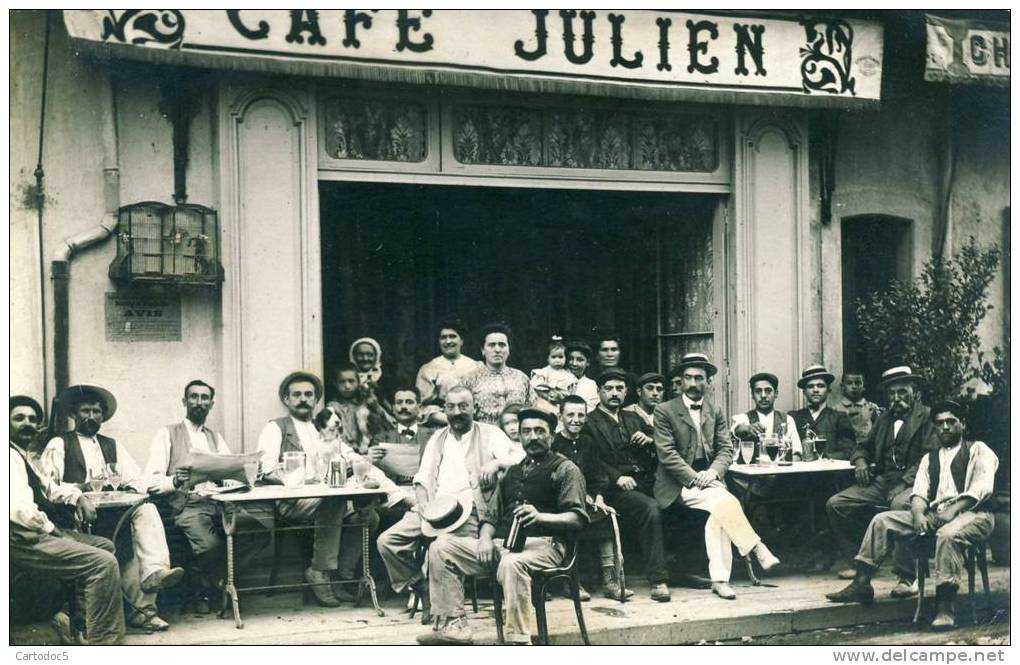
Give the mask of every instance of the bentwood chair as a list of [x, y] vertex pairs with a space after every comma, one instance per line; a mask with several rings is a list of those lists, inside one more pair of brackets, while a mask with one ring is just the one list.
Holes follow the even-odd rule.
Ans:
[[[974, 597], [975, 587], [975, 568], [981, 572], [985, 610], [987, 612], [991, 608], [989, 579], [986, 550], [987, 543], [983, 541], [968, 545], [965, 555], [965, 565], [968, 576], [968, 598], [971, 606], [972, 620], [976, 626], [978, 619], [977, 604]], [[935, 544], [935, 537], [931, 534], [913, 538], [912, 544], [915, 560], [918, 591], [916, 608], [913, 620], [917, 624], [921, 615], [925, 592], [925, 579], [930, 576], [929, 559], [933, 555]]]

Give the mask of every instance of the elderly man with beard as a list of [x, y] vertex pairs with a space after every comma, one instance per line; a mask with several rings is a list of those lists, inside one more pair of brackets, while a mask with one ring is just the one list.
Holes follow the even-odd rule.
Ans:
[[83, 590], [87, 643], [71, 634], [70, 619], [65, 611], [58, 612], [51, 622], [62, 644], [115, 644], [122, 641], [125, 631], [120, 576], [112, 542], [99, 536], [61, 529], [54, 525], [48, 513], [57, 505], [73, 507], [81, 523], [90, 523], [96, 520], [96, 509], [75, 485], [54, 483], [29, 460], [25, 451], [35, 438], [42, 420], [42, 409], [34, 399], [20, 394], [10, 398], [9, 427], [10, 457], [10, 509], [9, 556], [12, 567], [57, 580], [77, 583]]
[[[567, 547], [562, 535], [583, 528], [588, 522], [585, 506], [585, 487], [582, 473], [571, 461], [550, 450], [557, 417], [545, 411], [529, 407], [520, 412], [520, 428], [526, 458], [509, 469], [500, 482], [494, 507], [480, 514], [477, 535], [458, 531], [440, 534], [429, 550], [429, 582], [434, 612], [441, 621], [440, 628], [417, 638], [423, 644], [470, 644], [472, 637], [464, 609], [463, 576], [487, 574], [495, 566], [497, 580], [503, 591], [506, 620], [506, 641], [512, 644], [529, 644], [532, 619], [531, 574], [532, 570], [554, 568], [562, 562]], [[516, 518], [525, 539], [520, 550], [511, 552], [505, 541]], [[445, 505], [423, 512], [424, 519], [434, 526], [446, 517]]]
[[444, 410], [449, 424], [435, 432], [426, 445], [417, 474], [413, 478], [415, 507], [404, 514], [400, 521], [380, 535], [377, 541], [377, 548], [386, 568], [393, 590], [399, 593], [409, 591], [416, 593], [424, 602], [423, 623], [429, 619], [428, 583], [415, 559], [415, 553], [422, 536], [422, 514], [432, 500], [441, 495], [469, 497], [473, 507], [470, 515], [456, 533], [476, 537], [480, 521], [484, 518], [499, 472], [508, 468], [521, 459], [523, 453], [516, 453], [511, 441], [497, 426], [474, 421], [475, 405], [471, 390], [463, 386], [455, 386], [447, 391]]
[[[127, 450], [113, 439], [100, 434], [101, 423], [108, 421], [116, 411], [116, 400], [109, 391], [95, 385], [76, 385], [68, 388], [61, 394], [61, 403], [67, 406], [74, 419], [75, 429], [51, 439], [42, 453], [40, 465], [43, 471], [62, 483], [83, 487], [90, 478], [104, 477], [115, 464], [123, 487], [145, 494], [149, 488], [149, 478], [145, 476]], [[127, 625], [147, 631], [162, 631], [169, 629], [169, 623], [159, 616], [156, 600], [159, 591], [177, 584], [183, 577], [184, 569], [171, 566], [164, 528], [156, 507], [150, 503], [144, 503], [130, 513], [130, 546], [120, 550], [121, 580], [125, 595], [131, 607], [127, 617]], [[112, 535], [119, 516], [110, 510], [100, 514], [94, 529], [97, 533]]]
[[958, 402], [948, 400], [934, 405], [930, 413], [937, 432], [938, 447], [922, 456], [912, 489], [909, 510], [891, 510], [880, 513], [872, 519], [855, 559], [855, 578], [845, 589], [826, 596], [832, 602], [872, 602], [874, 594], [870, 581], [885, 558], [892, 552], [900, 579], [913, 579], [914, 569], [911, 542], [912, 537], [935, 536], [934, 578], [936, 586], [937, 614], [931, 626], [934, 631], [955, 629], [954, 599], [966, 569], [965, 556], [968, 545], [986, 541], [994, 527], [994, 516], [980, 505], [992, 495], [998, 459], [988, 446], [981, 442], [964, 439], [964, 409]]
[[192, 451], [224, 455], [232, 453], [222, 436], [205, 425], [208, 416], [214, 405], [215, 389], [203, 380], [195, 379], [186, 384], [181, 402], [185, 410], [185, 418], [181, 421], [161, 427], [152, 440], [145, 474], [150, 480], [150, 492], [165, 496], [172, 511], [171, 519], [187, 538], [193, 554], [193, 569], [200, 583], [194, 609], [201, 614], [208, 614], [215, 602], [210, 599], [216, 592], [225, 576], [225, 543], [218, 509], [211, 500], [202, 496], [198, 491], [215, 485], [209, 482], [196, 484], [191, 482], [191, 469], [186, 464]]
[[705, 540], [713, 593], [724, 599], [731, 600], [737, 597], [728, 583], [732, 566], [732, 549], [735, 544], [742, 557], [752, 553], [766, 572], [780, 563], [756, 533], [744, 514], [739, 502], [725, 487], [723, 479], [734, 457], [725, 416], [719, 408], [704, 399], [707, 379], [718, 371], [705, 354], [687, 353], [672, 373], [682, 377], [681, 395], [659, 405], [655, 412], [655, 444], [659, 458], [654, 491], [659, 506], [665, 510], [674, 509], [674, 504], [708, 512], [709, 517], [705, 527]]
[[[832, 529], [845, 556], [852, 556], [873, 515], [886, 510], [903, 510], [909, 507], [910, 489], [914, 482], [921, 457], [930, 450], [937, 450], [937, 432], [931, 421], [929, 409], [919, 400], [918, 385], [921, 380], [907, 365], [888, 369], [882, 375], [879, 387], [887, 391], [890, 407], [876, 421], [864, 442], [856, 447], [851, 457], [857, 484], [832, 496], [825, 505]], [[904, 576], [897, 587], [897, 595], [910, 596], [913, 592], [913, 582]], [[838, 577], [852, 580], [856, 574], [853, 568], [839, 570]]]

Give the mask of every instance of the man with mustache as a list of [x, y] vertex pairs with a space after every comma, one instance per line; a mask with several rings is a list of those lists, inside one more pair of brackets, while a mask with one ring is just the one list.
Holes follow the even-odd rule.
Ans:
[[750, 525], [737, 499], [726, 488], [722, 480], [733, 459], [733, 450], [725, 416], [719, 408], [704, 399], [708, 379], [718, 371], [705, 354], [688, 352], [670, 374], [681, 377], [681, 394], [656, 407], [654, 436], [659, 462], [656, 474], [654, 492], [659, 507], [666, 511], [675, 509], [674, 504], [708, 512], [709, 516], [705, 526], [705, 541], [713, 593], [723, 599], [731, 600], [737, 597], [728, 583], [732, 566], [732, 549], [735, 544], [742, 557], [753, 553], [763, 570], [767, 571], [779, 564], [779, 559], [774, 556]]
[[464, 384], [472, 391], [476, 408], [475, 417], [481, 422], [498, 426], [500, 415], [507, 404], [518, 403], [527, 406], [533, 404], [536, 398], [529, 379], [523, 372], [507, 365], [510, 355], [510, 343], [511, 331], [505, 324], [488, 324], [482, 331], [483, 344], [482, 351], [484, 365], [464, 380]]
[[912, 489], [909, 510], [893, 510], [880, 513], [872, 519], [855, 559], [856, 574], [851, 584], [841, 591], [826, 596], [832, 602], [872, 602], [875, 593], [869, 582], [885, 558], [893, 552], [894, 566], [901, 578], [914, 576], [913, 554], [910, 540], [912, 536], [934, 536], [935, 544], [934, 578], [936, 586], [937, 614], [931, 626], [934, 631], [955, 629], [954, 599], [966, 569], [965, 554], [969, 545], [986, 541], [994, 529], [994, 516], [981, 504], [992, 495], [998, 459], [988, 446], [981, 442], [964, 440], [965, 415], [963, 407], [955, 401], [948, 400], [937, 404], [930, 411], [937, 432], [938, 447], [922, 456]]
[[[121, 478], [121, 486], [144, 494], [149, 488], [149, 480], [142, 472], [127, 450], [113, 439], [99, 434], [101, 423], [110, 419], [116, 411], [116, 400], [110, 392], [98, 386], [77, 385], [67, 388], [61, 395], [61, 402], [73, 416], [76, 429], [51, 439], [42, 453], [40, 467], [52, 478], [59, 478], [61, 483], [83, 486], [88, 479], [106, 475], [108, 465], [116, 465]], [[177, 584], [183, 577], [183, 568], [171, 567], [164, 529], [156, 507], [150, 503], [144, 503], [130, 513], [131, 556], [122, 561], [120, 575], [125, 595], [131, 607], [127, 619], [128, 626], [150, 631], [162, 631], [169, 629], [169, 624], [159, 616], [156, 600], [159, 591]], [[112, 511], [103, 511], [97, 522], [95, 532], [113, 534], [118, 516]]]
[[[531, 571], [559, 566], [567, 549], [561, 535], [582, 529], [588, 522], [585, 506], [585, 486], [582, 472], [571, 462], [551, 449], [557, 418], [551, 413], [528, 407], [520, 412], [520, 429], [526, 458], [509, 469], [500, 481], [493, 506], [479, 515], [480, 525], [474, 533], [458, 531], [440, 534], [429, 549], [429, 583], [434, 612], [441, 624], [439, 629], [418, 637], [422, 644], [471, 644], [472, 637], [464, 609], [463, 576], [486, 575], [495, 565], [496, 578], [502, 589], [506, 614], [505, 639], [510, 644], [530, 644], [532, 615], [531, 592]], [[526, 539], [520, 551], [510, 551], [505, 541], [516, 517]], [[422, 515], [433, 524], [435, 512], [426, 510]]]
[[621, 369], [607, 369], [598, 376], [600, 404], [587, 418], [582, 432], [592, 441], [595, 457], [608, 475], [605, 491], [605, 502], [618, 512], [626, 530], [636, 532], [645, 558], [646, 575], [651, 586], [651, 598], [662, 603], [671, 599], [667, 584], [668, 574], [666, 569], [660, 511], [652, 495], [657, 464], [652, 432], [640, 417], [622, 409], [627, 392], [627, 376]]
[[420, 395], [420, 404], [424, 405], [422, 412], [422, 421], [430, 425], [442, 426], [447, 424], [442, 405], [443, 400], [448, 389], [461, 382], [468, 376], [478, 370], [481, 365], [478, 361], [462, 354], [464, 327], [460, 321], [449, 320], [440, 324], [438, 335], [440, 355], [421, 366], [417, 374], [415, 383]]
[[[892, 367], [884, 372], [879, 385], [888, 395], [889, 407], [876, 421], [864, 442], [856, 447], [850, 458], [855, 470], [856, 484], [830, 497], [826, 504], [826, 512], [843, 555], [851, 558], [873, 515], [886, 510], [903, 510], [909, 507], [910, 489], [914, 482], [921, 457], [928, 451], [938, 449], [938, 434], [931, 420], [929, 409], [921, 403], [918, 393], [920, 379], [908, 366]], [[901, 598], [916, 594], [913, 577], [903, 576], [893, 593]], [[854, 579], [856, 572], [849, 567], [839, 571], [838, 576], [843, 579]]]
[[[362, 528], [352, 528], [345, 531], [341, 548], [341, 522], [347, 513], [347, 501], [333, 498], [309, 498], [278, 502], [278, 510], [281, 516], [290, 521], [315, 523], [312, 562], [305, 572], [305, 580], [309, 583], [318, 603], [326, 607], [338, 607], [341, 601], [353, 601], [353, 597], [340, 585], [331, 585], [332, 579], [338, 569], [345, 571], [353, 570], [362, 553]], [[296, 370], [284, 378], [278, 389], [279, 398], [287, 409], [289, 415], [268, 421], [259, 436], [257, 447], [261, 454], [261, 468], [264, 478], [281, 483], [283, 454], [290, 452], [303, 452], [306, 457], [306, 472], [314, 467], [309, 463], [320, 453], [321, 439], [313, 421], [314, 407], [322, 397], [323, 387], [321, 380], [314, 374]]]
[[197, 492], [215, 485], [210, 482], [196, 484], [191, 482], [191, 469], [186, 464], [192, 451], [224, 455], [232, 453], [221, 435], [206, 426], [206, 420], [214, 405], [215, 389], [203, 380], [191, 380], [185, 387], [181, 402], [186, 411], [185, 420], [159, 428], [150, 446], [150, 454], [144, 473], [150, 480], [150, 492], [166, 496], [171, 509], [173, 523], [185, 534], [194, 556], [192, 567], [199, 584], [193, 610], [207, 615], [215, 604], [215, 596], [225, 576], [225, 543], [218, 507], [210, 500]]
[[475, 405], [471, 391], [463, 386], [455, 386], [446, 393], [444, 410], [449, 424], [435, 432], [426, 445], [418, 472], [414, 477], [415, 507], [404, 514], [400, 521], [377, 537], [377, 548], [385, 564], [393, 588], [397, 593], [412, 591], [424, 600], [423, 623], [428, 621], [428, 584], [415, 560], [415, 552], [422, 536], [421, 515], [435, 497], [442, 495], [464, 495], [470, 497], [473, 507], [472, 515], [457, 532], [476, 537], [499, 472], [518, 462], [523, 455], [515, 452], [511, 441], [497, 426], [474, 421]]
[[66, 612], [58, 612], [51, 621], [62, 644], [117, 644], [123, 640], [125, 630], [120, 575], [113, 544], [105, 538], [75, 531], [61, 529], [54, 525], [48, 512], [58, 505], [74, 507], [80, 522], [89, 523], [96, 520], [95, 509], [77, 486], [54, 482], [29, 460], [25, 450], [33, 441], [42, 422], [42, 409], [34, 399], [23, 395], [10, 397], [9, 426], [10, 458], [10, 527], [9, 548], [10, 564], [20, 569], [81, 585], [83, 592], [87, 643], [71, 634], [70, 620]]

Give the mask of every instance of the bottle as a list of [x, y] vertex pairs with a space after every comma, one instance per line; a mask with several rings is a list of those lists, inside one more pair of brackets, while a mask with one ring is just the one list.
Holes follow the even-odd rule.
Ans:
[[521, 518], [515, 515], [512, 520], [508, 534], [503, 545], [511, 552], [518, 553], [524, 550], [527, 538], [526, 529], [520, 525]]
[[342, 487], [346, 484], [347, 474], [347, 461], [338, 451], [332, 455], [329, 464], [329, 473], [328, 482], [329, 486], [335, 488]]

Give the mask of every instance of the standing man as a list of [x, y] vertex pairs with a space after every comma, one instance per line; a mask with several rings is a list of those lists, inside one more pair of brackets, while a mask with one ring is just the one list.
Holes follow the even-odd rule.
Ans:
[[[429, 581], [434, 611], [441, 624], [439, 630], [418, 637], [420, 643], [471, 644], [472, 634], [465, 615], [463, 575], [485, 575], [495, 565], [497, 580], [503, 591], [506, 620], [506, 641], [512, 644], [531, 644], [531, 571], [553, 568], [561, 564], [566, 551], [563, 534], [582, 529], [588, 522], [582, 473], [571, 461], [550, 450], [557, 417], [542, 410], [530, 408], [521, 411], [520, 424], [526, 458], [509, 469], [499, 485], [494, 509], [479, 515], [480, 526], [475, 535], [460, 532], [441, 533], [429, 549]], [[424, 517], [435, 529], [464, 507], [451, 497], [443, 497], [423, 512]], [[510, 552], [504, 542], [516, 517], [526, 537], [522, 551]]]
[[881, 412], [880, 406], [864, 398], [865, 384], [863, 374], [855, 370], [844, 372], [841, 384], [843, 397], [834, 409], [847, 413], [855, 432], [856, 445], [862, 445], [871, 429]]
[[936, 586], [937, 614], [931, 626], [934, 631], [955, 629], [954, 600], [965, 571], [965, 554], [969, 545], [986, 541], [994, 529], [994, 516], [980, 505], [992, 495], [994, 477], [998, 464], [996, 456], [983, 442], [964, 440], [964, 409], [959, 403], [947, 400], [934, 406], [931, 411], [938, 438], [938, 448], [928, 452], [922, 457], [912, 490], [909, 510], [892, 510], [880, 513], [872, 519], [855, 560], [856, 574], [852, 583], [841, 591], [826, 595], [832, 602], [871, 602], [875, 593], [869, 582], [885, 558], [893, 551], [896, 571], [901, 580], [893, 592], [893, 596], [913, 595], [903, 579], [914, 579], [914, 566], [910, 537], [934, 536], [935, 544], [934, 578]]
[[[474, 537], [492, 494], [499, 471], [510, 467], [521, 459], [512, 453], [512, 443], [499, 427], [474, 421], [475, 405], [471, 391], [464, 386], [455, 386], [447, 391], [444, 409], [449, 424], [435, 432], [426, 445], [418, 472], [413, 479], [416, 502], [415, 508], [406, 512], [401, 520], [378, 537], [377, 547], [386, 567], [393, 589], [397, 592], [413, 591], [427, 601], [428, 585], [415, 561], [415, 551], [422, 534], [421, 515], [431, 501], [440, 495], [464, 496], [470, 500], [472, 518], [464, 522], [462, 530]], [[427, 619], [427, 610], [422, 619]]]
[[[149, 490], [149, 481], [125, 448], [112, 439], [98, 433], [102, 423], [108, 421], [116, 411], [116, 400], [110, 392], [98, 386], [76, 385], [66, 389], [59, 399], [73, 414], [75, 429], [50, 440], [43, 451], [40, 464], [43, 471], [63, 484], [82, 486], [88, 479], [107, 475], [108, 465], [115, 465], [123, 486], [143, 494]], [[178, 583], [183, 578], [184, 570], [178, 567], [171, 568], [164, 528], [156, 507], [150, 503], [144, 503], [130, 513], [131, 555], [122, 561], [120, 575], [125, 595], [131, 606], [127, 620], [129, 626], [151, 631], [166, 631], [170, 625], [159, 616], [156, 604], [157, 593]], [[98, 520], [96, 531], [113, 534], [117, 517], [107, 511]]]
[[575, 340], [567, 343], [567, 368], [578, 378], [573, 393], [583, 398], [588, 408], [589, 412], [597, 407], [599, 403], [597, 383], [585, 375], [591, 359], [592, 351], [587, 343]]
[[481, 422], [498, 426], [500, 414], [508, 403], [519, 403], [526, 406], [534, 403], [535, 395], [532, 390], [529, 378], [521, 371], [507, 365], [510, 354], [510, 330], [505, 324], [488, 324], [482, 331], [483, 342], [482, 351], [484, 365], [466, 379], [464, 384], [472, 391], [477, 411], [475, 417]]
[[[930, 419], [930, 410], [921, 403], [918, 392], [920, 379], [908, 366], [892, 367], [884, 372], [879, 387], [887, 392], [890, 407], [876, 421], [864, 442], [856, 448], [851, 457], [857, 484], [831, 497], [825, 505], [832, 529], [844, 555], [851, 558], [872, 516], [886, 510], [902, 510], [908, 508], [910, 488], [914, 482], [921, 457], [930, 450], [937, 449], [937, 432]], [[839, 571], [838, 576], [843, 579], [853, 579], [856, 573], [851, 567]]]
[[807, 406], [789, 414], [796, 424], [797, 432], [802, 442], [809, 431], [814, 433], [816, 437], [825, 439], [824, 454], [831, 459], [848, 460], [856, 447], [854, 430], [847, 415], [828, 406], [827, 402], [831, 384], [836, 378], [821, 365], [812, 365], [804, 370], [797, 384], [803, 393]]
[[654, 410], [663, 400], [665, 379], [660, 373], [650, 372], [641, 375], [636, 381], [637, 397], [637, 402], [623, 409], [628, 412], [634, 413], [640, 417], [649, 428], [654, 428]]
[[[329, 498], [311, 498], [278, 502], [279, 514], [290, 521], [315, 521], [312, 562], [305, 572], [305, 580], [310, 583], [318, 604], [327, 607], [338, 607], [341, 601], [354, 600], [340, 585], [331, 585], [332, 579], [339, 565], [341, 570], [348, 571], [353, 570], [362, 553], [362, 530], [358, 528], [349, 529], [341, 549], [341, 522], [348, 513], [348, 501]], [[268, 421], [259, 436], [257, 447], [261, 454], [261, 470], [264, 478], [280, 482], [283, 455], [288, 452], [304, 452], [308, 461], [318, 456], [321, 440], [313, 421], [314, 407], [322, 397], [323, 389], [321, 380], [313, 374], [305, 371], [295, 371], [285, 377], [278, 388], [279, 398], [287, 409], [289, 415]]]
[[[95, 521], [97, 512], [77, 486], [52, 482], [47, 474], [37, 469], [29, 460], [25, 450], [34, 439], [42, 422], [42, 409], [34, 399], [19, 394], [10, 398], [9, 423], [10, 461], [10, 518], [9, 549], [10, 563], [15, 567], [62, 581], [73, 582], [83, 590], [87, 644], [117, 644], [122, 642], [125, 632], [120, 574], [112, 542], [104, 538], [56, 527], [46, 512], [58, 504], [73, 507], [77, 517], [83, 524]], [[62, 643], [81, 643], [71, 635], [70, 620], [66, 613], [60, 612], [52, 619]]]
[[218, 509], [210, 499], [204, 497], [197, 491], [215, 486], [213, 482], [191, 483], [191, 470], [187, 463], [192, 452], [227, 455], [231, 453], [222, 436], [204, 425], [214, 404], [215, 389], [203, 380], [192, 380], [185, 387], [181, 402], [185, 410], [185, 419], [163, 427], [158, 430], [150, 446], [150, 453], [144, 474], [150, 481], [150, 492], [166, 496], [172, 511], [172, 520], [187, 538], [194, 558], [192, 566], [200, 582], [199, 594], [195, 604], [196, 611], [205, 615], [211, 611], [211, 599], [218, 591], [225, 576], [225, 542]]
[[415, 383], [420, 395], [420, 403], [425, 407], [423, 411], [423, 422], [437, 426], [447, 425], [442, 405], [445, 394], [451, 387], [460, 383], [481, 366], [479, 362], [462, 354], [464, 327], [459, 320], [450, 320], [440, 324], [438, 336], [440, 355], [421, 366], [417, 374]]
[[740, 439], [760, 441], [767, 436], [789, 435], [794, 454], [798, 459], [802, 454], [801, 443], [794, 420], [789, 416], [774, 408], [778, 393], [779, 380], [777, 376], [768, 372], [758, 372], [750, 378], [749, 385], [755, 408], [743, 414], [733, 415], [731, 428], [734, 435]]
[[620, 369], [608, 369], [598, 376], [600, 404], [587, 418], [582, 433], [591, 438], [596, 459], [603, 467], [606, 474], [605, 502], [618, 512], [626, 527], [638, 534], [645, 559], [646, 574], [651, 587], [651, 599], [661, 602], [669, 602], [670, 596], [663, 544], [661, 515], [653, 495], [657, 462], [652, 432], [640, 417], [623, 409], [627, 389], [626, 374]]
[[765, 572], [780, 563], [754, 531], [743, 512], [739, 502], [726, 488], [722, 481], [734, 456], [725, 417], [721, 410], [704, 399], [708, 378], [716, 374], [717, 369], [703, 353], [688, 353], [670, 374], [682, 376], [682, 394], [660, 405], [656, 408], [654, 437], [659, 461], [655, 479], [654, 494], [661, 509], [673, 509], [674, 504], [705, 511], [710, 515], [705, 527], [705, 540], [713, 593], [722, 598], [730, 600], [736, 597], [728, 583], [732, 566], [732, 546], [736, 546], [742, 557], [753, 553]]

